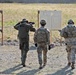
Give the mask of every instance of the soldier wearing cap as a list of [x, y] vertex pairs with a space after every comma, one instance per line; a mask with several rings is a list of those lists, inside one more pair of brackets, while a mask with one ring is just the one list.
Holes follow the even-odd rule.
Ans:
[[69, 67], [70, 65], [73, 70], [75, 67], [75, 60], [76, 46], [76, 28], [72, 19], [71, 18], [68, 22], [68, 25], [61, 30], [60, 35], [65, 38], [66, 49], [67, 53], [68, 65]]
[[17, 23], [14, 27], [17, 31], [18, 29], [18, 33], [19, 43], [20, 43], [19, 48], [21, 51], [21, 61], [24, 68], [26, 66], [25, 63], [27, 55], [27, 53], [29, 50], [29, 31], [31, 31], [35, 32], [35, 28], [32, 28], [34, 27], [26, 22], [29, 22], [25, 19], [24, 18], [21, 22]]
[[[39, 69], [42, 69], [46, 64], [47, 63], [47, 51], [49, 50], [47, 48], [49, 48], [50, 49], [50, 33], [49, 30], [45, 28], [46, 22], [45, 20], [42, 20], [40, 21], [41, 27], [37, 29], [37, 31], [35, 32], [35, 34], [34, 34], [34, 42], [35, 42], [35, 45], [37, 47], [37, 53], [38, 53], [38, 61], [39, 61], [39, 64], [40, 66], [39, 66]], [[43, 52], [43, 61], [42, 61], [42, 52]], [[42, 66], [42, 64], [44, 65]], [[47, 47], [48, 46], [48, 47]], [[43, 62], [43, 63], [42, 63]]]

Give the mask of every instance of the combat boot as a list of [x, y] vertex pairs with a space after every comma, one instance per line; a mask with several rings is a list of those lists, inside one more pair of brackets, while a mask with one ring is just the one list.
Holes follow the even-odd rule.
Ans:
[[68, 62], [68, 66], [71, 66], [71, 64], [72, 63]]
[[46, 63], [44, 63], [43, 66], [44, 68], [46, 65]]
[[39, 69], [42, 69], [44, 67], [40, 66]]
[[45, 65], [44, 63], [43, 67], [47, 66]]
[[42, 69], [43, 68], [41, 64], [39, 68], [40, 69]]
[[23, 67], [27, 67], [25, 66], [27, 65], [23, 64], [22, 63]]
[[24, 67], [26, 67], [26, 65], [24, 64], [21, 65]]
[[26, 65], [22, 63], [21, 65], [24, 67], [26, 67]]
[[72, 62], [72, 64], [71, 68], [74, 69], [75, 69], [74, 62]]

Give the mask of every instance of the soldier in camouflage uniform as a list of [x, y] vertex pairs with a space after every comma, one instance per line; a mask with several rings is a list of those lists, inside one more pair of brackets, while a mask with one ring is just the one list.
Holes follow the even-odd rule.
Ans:
[[[46, 21], [45, 20], [41, 20], [40, 22], [41, 26], [39, 29], [38, 28], [34, 35], [34, 39], [35, 45], [37, 48], [38, 58], [40, 66], [39, 69], [43, 69], [41, 68], [44, 66], [46, 65], [47, 61], [47, 53], [48, 49], [46, 48], [49, 48], [50, 50], [50, 32], [45, 28], [44, 28], [46, 24]], [[42, 67], [42, 53], [43, 51], [43, 65]], [[47, 47], [47, 46], [48, 46], [49, 47]]]
[[69, 67], [70, 65], [73, 70], [75, 68], [74, 63], [75, 65], [75, 60], [76, 46], [76, 26], [75, 28], [74, 23], [71, 19], [68, 21], [68, 25], [64, 28], [61, 30], [60, 35], [65, 38], [66, 49], [67, 53], [68, 65]]
[[28, 24], [26, 19], [23, 19], [21, 22], [17, 23], [14, 27], [17, 31], [18, 29], [18, 36], [20, 44], [20, 47], [19, 45], [21, 52], [21, 60], [23, 67], [25, 67], [25, 63], [27, 55], [27, 53], [29, 49], [29, 31], [31, 31], [35, 32], [35, 28], [33, 28], [33, 26], [29, 24]]

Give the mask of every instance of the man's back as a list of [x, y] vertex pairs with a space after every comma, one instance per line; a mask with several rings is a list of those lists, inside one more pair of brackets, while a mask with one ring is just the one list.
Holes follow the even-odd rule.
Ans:
[[32, 28], [34, 27], [25, 22], [22, 23], [18, 25], [15, 25], [14, 28], [18, 30], [18, 37], [21, 38], [28, 38], [29, 34], [29, 31], [35, 31], [35, 28]]
[[39, 43], [45, 42], [44, 43], [50, 42], [49, 41], [49, 32], [46, 28], [42, 28], [42, 27], [38, 29], [35, 34], [35, 39], [34, 40]]
[[37, 41], [40, 42], [47, 42], [47, 33], [46, 29], [41, 29], [40, 27], [37, 31]]
[[[72, 38], [76, 35], [75, 31], [76, 33], [76, 27], [75, 26], [71, 26], [67, 25], [69, 26], [64, 27], [60, 33], [61, 36], [65, 38], [69, 38], [73, 37]], [[67, 36], [68, 37], [66, 37], [66, 36]]]
[[29, 36], [29, 32], [30, 28], [27, 24], [24, 23], [20, 25], [19, 28], [19, 38], [27, 38]]

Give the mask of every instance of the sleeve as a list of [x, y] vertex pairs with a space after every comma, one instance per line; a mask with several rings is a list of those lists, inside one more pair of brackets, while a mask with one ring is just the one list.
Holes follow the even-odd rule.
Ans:
[[21, 23], [21, 22], [18, 22], [14, 27], [17, 31], [19, 27]]
[[76, 27], [74, 27], [74, 30], [72, 32], [73, 35], [76, 39]]
[[51, 31], [47, 30], [47, 44], [50, 45], [50, 32]]
[[65, 28], [63, 28], [60, 33], [60, 36], [63, 37], [64, 36]]
[[37, 43], [37, 31], [35, 31], [34, 36], [34, 43]]
[[35, 32], [36, 30], [31, 24], [30, 27], [30, 31]]

